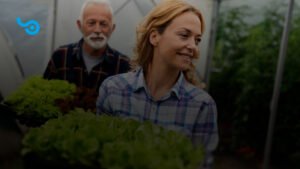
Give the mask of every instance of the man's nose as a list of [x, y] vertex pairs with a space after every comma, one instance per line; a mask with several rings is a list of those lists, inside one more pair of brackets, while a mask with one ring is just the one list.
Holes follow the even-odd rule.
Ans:
[[97, 33], [102, 33], [102, 28], [100, 24], [96, 24], [95, 29], [94, 27], [94, 32]]

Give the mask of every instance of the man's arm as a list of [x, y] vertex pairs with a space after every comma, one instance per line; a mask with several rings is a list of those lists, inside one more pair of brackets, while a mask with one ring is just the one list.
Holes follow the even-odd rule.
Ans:
[[46, 68], [43, 75], [43, 78], [48, 79], [58, 79], [57, 65], [56, 61], [58, 57], [59, 59], [60, 54], [62, 54], [58, 51], [60, 50], [56, 50], [52, 55], [51, 59], [50, 59]]
[[43, 78], [48, 79], [57, 79], [57, 73], [55, 64], [52, 58], [51, 57], [50, 61], [49, 61], [45, 71], [43, 75]]

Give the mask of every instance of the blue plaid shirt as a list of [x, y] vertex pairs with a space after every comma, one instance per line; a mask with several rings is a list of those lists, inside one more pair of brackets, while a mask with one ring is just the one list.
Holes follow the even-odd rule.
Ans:
[[158, 100], [154, 100], [151, 96], [144, 79], [143, 70], [140, 68], [133, 72], [116, 75], [108, 78], [102, 83], [99, 90], [99, 94], [96, 105], [98, 114], [105, 113], [118, 116], [135, 119], [139, 121], [150, 121], [163, 127], [181, 132], [191, 138], [194, 144], [202, 144], [206, 151], [204, 163], [200, 168], [205, 169], [211, 168], [212, 162], [213, 162], [212, 153], [215, 149], [218, 143], [217, 114], [216, 105], [213, 99], [204, 91], [192, 85], [185, 80], [183, 73], [181, 73], [179, 78], [171, 90], [165, 96]]

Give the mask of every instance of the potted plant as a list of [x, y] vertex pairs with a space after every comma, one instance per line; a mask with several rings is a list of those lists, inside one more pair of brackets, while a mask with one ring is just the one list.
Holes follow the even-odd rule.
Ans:
[[39, 76], [33, 76], [24, 81], [24, 83], [13, 93], [4, 100], [4, 103], [10, 107], [10, 108], [16, 112], [16, 116], [20, 122], [29, 126], [39, 126], [49, 119], [58, 117], [62, 115], [62, 112], [60, 108], [57, 103], [57, 100], [62, 99], [72, 99], [72, 94], [75, 93], [76, 89], [75, 85], [74, 85], [62, 80], [46, 80]]
[[174, 131], [171, 131], [155, 125], [149, 122], [140, 122], [130, 119], [108, 116], [107, 115], [97, 116], [95, 114], [86, 112], [82, 109], [77, 109], [65, 115], [48, 121], [39, 128], [33, 128], [24, 136], [22, 153], [25, 157], [25, 168], [31, 169], [40, 168], [73, 169], [77, 166], [88, 169], [128, 169], [126, 168], [135, 169], [172, 169], [196, 169], [201, 163], [203, 156], [203, 150], [201, 146], [194, 147], [188, 138]]

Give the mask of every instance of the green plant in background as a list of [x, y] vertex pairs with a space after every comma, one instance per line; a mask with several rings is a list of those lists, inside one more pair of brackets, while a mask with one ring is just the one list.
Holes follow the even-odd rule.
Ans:
[[47, 121], [42, 127], [31, 129], [28, 134], [24, 137], [22, 154], [27, 155], [34, 154], [42, 158], [52, 161], [60, 161], [71, 164], [85, 166], [93, 168], [115, 169], [139, 169], [143, 168], [152, 169], [158, 169], [162, 168], [167, 169], [195, 169], [201, 162], [203, 158], [203, 150], [201, 146], [193, 146], [190, 140], [186, 137], [176, 132], [167, 130], [148, 122], [141, 123], [130, 119], [125, 119], [117, 117], [107, 116], [97, 116], [91, 113], [87, 113], [81, 109], [77, 109], [64, 116]]
[[46, 80], [39, 76], [34, 76], [24, 81], [24, 83], [12, 94], [6, 98], [5, 103], [9, 105], [14, 111], [16, 111], [18, 116], [20, 116], [31, 119], [43, 119], [41, 120], [48, 119], [58, 117], [62, 114], [58, 106], [55, 105], [55, 101], [58, 99], [66, 98], [70, 97], [71, 98], [76, 89], [75, 85], [74, 85], [62, 80]]
[[[267, 8], [262, 20], [255, 23], [249, 23], [245, 22], [245, 14], [250, 11], [234, 9], [225, 12], [222, 16], [221, 22], [218, 33], [214, 59], [214, 66], [220, 69], [212, 74], [211, 85], [211, 93], [217, 103], [220, 114], [219, 118], [221, 135], [222, 134], [224, 123], [230, 126], [230, 131], [229, 140], [226, 146], [231, 146], [231, 151], [243, 147], [251, 147], [256, 151], [257, 155], [261, 155], [264, 147], [270, 109], [269, 108], [272, 95], [281, 37], [283, 28], [285, 5], [274, 5], [270, 8]], [[273, 149], [272, 149], [274, 161], [280, 161], [285, 164], [290, 164], [291, 160], [295, 161], [299, 157], [300, 143], [300, 108], [298, 98], [300, 94], [299, 86], [300, 82], [299, 70], [300, 62], [300, 51], [299, 47], [300, 37], [300, 16], [299, 12], [294, 12], [292, 27], [289, 38], [288, 49], [282, 85], [275, 131]]]
[[218, 22], [216, 45], [215, 51], [213, 59], [213, 66], [215, 71], [212, 74], [211, 79], [211, 83], [210, 92], [216, 101], [218, 108], [219, 112], [219, 121], [221, 121], [220, 126], [220, 132], [222, 139], [220, 139], [219, 149], [231, 149], [237, 146], [234, 142], [232, 131], [234, 132], [232, 123], [234, 122], [233, 118], [236, 111], [235, 103], [237, 97], [241, 91], [242, 87], [238, 78], [238, 71], [241, 65], [242, 60], [245, 50], [244, 43], [249, 33], [249, 29], [250, 25], [244, 19], [248, 14], [250, 10], [248, 7], [245, 6], [241, 8], [236, 8], [223, 12], [219, 15], [223, 17], [221, 17]]
[[235, 125], [240, 126], [239, 130], [237, 134], [243, 137], [247, 140], [251, 147], [255, 147], [261, 154], [264, 148], [266, 132], [268, 124], [270, 102], [272, 95], [275, 73], [279, 50], [279, 46], [283, 27], [283, 15], [277, 12], [279, 10], [273, 9], [271, 10], [266, 10], [263, 21], [260, 22], [252, 26], [249, 30], [249, 35], [244, 42], [245, 50], [241, 64], [238, 70], [238, 79], [242, 87], [241, 91], [236, 99], [236, 113], [234, 118], [237, 120]]

